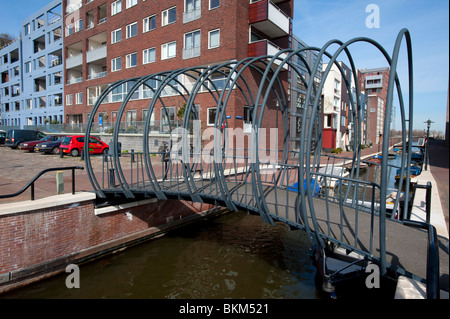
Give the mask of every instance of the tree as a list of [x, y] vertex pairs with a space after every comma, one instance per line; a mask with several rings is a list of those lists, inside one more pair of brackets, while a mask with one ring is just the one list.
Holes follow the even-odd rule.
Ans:
[[12, 42], [15, 38], [14, 36], [6, 33], [0, 33], [0, 48], [1, 48], [7, 45]]

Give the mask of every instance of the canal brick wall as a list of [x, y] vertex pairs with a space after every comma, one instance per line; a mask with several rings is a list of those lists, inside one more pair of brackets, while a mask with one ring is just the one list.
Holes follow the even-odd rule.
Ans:
[[49, 197], [40, 200], [0, 205], [0, 293], [55, 273], [63, 272], [68, 264], [83, 262], [128, 246], [164, 233], [170, 230], [214, 213], [218, 213], [219, 209], [212, 205], [172, 200], [148, 200], [121, 206], [113, 206], [96, 209], [94, 204], [95, 194], [84, 192], [73, 195], [69, 194]]

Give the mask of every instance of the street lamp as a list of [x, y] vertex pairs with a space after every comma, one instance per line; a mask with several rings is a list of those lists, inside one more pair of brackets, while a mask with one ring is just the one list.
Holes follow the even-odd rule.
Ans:
[[429, 119], [423, 123], [426, 123], [427, 125], [427, 140], [428, 142], [430, 127], [431, 127], [431, 123], [435, 123]]
[[428, 143], [429, 135], [431, 124], [431, 123], [435, 123], [429, 119], [423, 123], [426, 123], [427, 125], [427, 132], [425, 144], [424, 161], [425, 159], [425, 170], [427, 170], [428, 166]]

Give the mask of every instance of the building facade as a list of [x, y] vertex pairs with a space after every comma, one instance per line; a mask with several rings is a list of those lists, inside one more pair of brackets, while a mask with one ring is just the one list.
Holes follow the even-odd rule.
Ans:
[[385, 118], [385, 110], [390, 69], [386, 67], [383, 68], [366, 69], [358, 70], [359, 83], [361, 91], [364, 95], [365, 99], [364, 104], [365, 107], [362, 134], [366, 145], [379, 146], [382, 140], [382, 135]]
[[[86, 123], [96, 100], [109, 85], [117, 81], [166, 71], [197, 66], [209, 66], [230, 61], [238, 61], [250, 56], [257, 56], [274, 53], [281, 48], [290, 48], [292, 31], [293, 1], [187, 0], [149, 1], [141, 0], [63, 0], [65, 13], [64, 32], [65, 82], [64, 86], [65, 112], [65, 122], [75, 124]], [[147, 120], [147, 110], [151, 96], [151, 91], [142, 87], [133, 96], [122, 119], [130, 127]], [[183, 107], [183, 100], [169, 90], [163, 94], [167, 113], [158, 108], [150, 117], [150, 127], [161, 127], [169, 120], [176, 120], [178, 111]], [[93, 123], [113, 123], [117, 120], [117, 112], [130, 86], [126, 84], [111, 92]], [[236, 94], [227, 105], [228, 126], [244, 128], [250, 119], [248, 109], [243, 99]], [[209, 94], [198, 95], [196, 102], [203, 127], [214, 125], [215, 103]], [[182, 75], [178, 80], [188, 87], [192, 80]], [[214, 81], [219, 87], [224, 75], [218, 74]]]
[[[290, 133], [292, 149], [298, 150], [300, 146], [300, 138], [302, 118], [306, 100], [307, 87], [301, 78], [303, 78], [307, 84], [310, 80], [310, 75], [308, 68], [312, 70], [317, 60], [317, 51], [305, 50], [301, 53], [303, 60], [298, 56], [294, 56], [291, 62], [300, 71], [300, 75], [296, 71], [291, 71], [289, 79], [290, 79], [290, 90], [291, 108], [290, 127], [291, 131]], [[293, 34], [292, 47], [295, 50], [309, 47], [308, 45], [297, 36]], [[320, 60], [318, 66], [318, 71], [314, 80], [314, 84], [318, 90], [318, 88], [322, 79], [322, 60]]]
[[63, 24], [62, 5], [62, 0], [54, 0], [22, 22], [19, 38], [11, 44], [0, 50], [0, 66], [1, 80], [0, 84], [1, 112], [1, 125], [13, 126], [40, 125], [48, 123], [62, 123], [64, 119], [63, 91], [64, 87], [63, 74], [63, 45], [62, 28]]
[[[326, 149], [333, 149], [340, 148], [344, 150], [348, 149], [351, 144], [352, 135], [351, 130], [353, 124], [350, 114], [350, 95], [352, 95], [355, 102], [355, 83], [350, 68], [341, 61], [337, 63], [345, 73], [345, 77], [350, 80], [350, 87], [348, 87], [344, 80], [344, 77], [336, 64], [333, 64], [323, 86], [323, 97], [324, 101], [323, 108], [323, 113], [324, 117], [323, 124], [323, 147]], [[327, 69], [328, 63], [323, 63], [323, 70]]]

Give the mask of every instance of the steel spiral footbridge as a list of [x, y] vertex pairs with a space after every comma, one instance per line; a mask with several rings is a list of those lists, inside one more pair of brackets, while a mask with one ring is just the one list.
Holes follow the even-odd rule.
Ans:
[[[321, 270], [326, 280], [330, 281], [356, 267], [362, 272], [370, 262], [379, 265], [382, 276], [392, 270], [396, 273], [433, 281], [426, 269], [417, 269], [417, 263], [408, 263], [410, 251], [405, 246], [414, 247], [426, 253], [429, 249], [428, 231], [432, 228], [407, 226], [407, 205], [402, 205], [400, 198], [407, 204], [411, 185], [401, 179], [394, 187], [390, 186], [390, 173], [398, 168], [409, 180], [412, 148], [413, 114], [413, 76], [412, 45], [409, 31], [403, 28], [398, 35], [391, 55], [379, 43], [369, 38], [361, 37], [347, 41], [331, 40], [321, 48], [307, 47], [297, 50], [285, 49], [272, 56], [254, 57], [207, 66], [192, 67], [121, 80], [111, 84], [102, 92], [92, 109], [86, 132], [86, 140], [96, 132], [95, 119], [115, 90], [125, 85], [128, 89], [117, 112], [117, 119], [110, 129], [112, 141], [102, 172], [94, 171], [88, 147], [84, 149], [86, 169], [98, 199], [120, 198], [130, 200], [143, 198], [176, 199], [214, 204], [261, 215], [262, 219], [271, 224], [282, 221], [292, 228], [304, 230], [316, 247], [317, 260], [324, 262]], [[395, 104], [401, 119], [401, 164], [396, 168], [388, 162], [391, 121], [384, 120], [379, 163], [368, 162], [362, 155], [362, 132], [365, 108], [358, 83], [352, 91], [352, 81], [359, 80], [350, 48], [357, 43], [363, 43], [382, 54], [390, 68], [390, 73], [384, 117], [390, 120]], [[349, 156], [340, 156], [322, 152], [323, 109], [321, 105], [323, 84], [334, 64], [342, 75], [350, 98], [349, 111], [352, 137]], [[125, 153], [120, 151], [120, 142], [127, 123], [126, 112], [135, 101], [136, 93], [147, 91], [146, 120], [142, 128], [141, 152]], [[155, 149], [151, 117], [157, 112], [168, 115], [168, 96], [182, 105], [184, 110], [181, 123], [167, 122], [167, 146]], [[307, 89], [303, 105], [295, 110], [298, 114], [293, 121], [289, 95], [282, 79], [289, 72], [295, 75]], [[327, 268], [326, 260], [331, 254], [330, 247], [336, 247], [359, 256], [336, 271]], [[229, 124], [235, 117], [235, 106], [238, 102], [246, 106], [250, 120], [245, 131]], [[402, 46], [406, 46], [407, 80], [407, 98], [404, 97], [397, 70]], [[197, 105], [206, 102], [215, 107], [214, 118], [209, 120], [213, 126], [205, 126]], [[312, 51], [318, 58], [311, 68], [303, 58], [306, 51]], [[345, 57], [352, 72], [346, 73], [337, 61]], [[309, 68], [306, 75], [293, 61], [295, 56]], [[299, 139], [298, 147], [293, 147], [291, 136], [295, 130]], [[330, 60], [324, 71], [319, 66], [322, 59]], [[319, 71], [323, 74], [319, 85], [315, 80]], [[394, 200], [388, 205], [385, 199], [392, 193]], [[364, 170], [369, 170], [368, 174], [360, 174]]]

